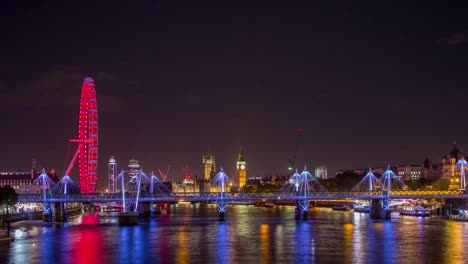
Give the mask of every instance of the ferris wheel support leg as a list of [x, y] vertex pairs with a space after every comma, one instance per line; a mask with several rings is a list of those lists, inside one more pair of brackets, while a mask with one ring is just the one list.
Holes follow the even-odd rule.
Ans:
[[77, 149], [66, 171], [65, 177], [66, 176], [70, 176], [70, 174], [72, 170], [79, 153], [81, 146], [81, 144], [79, 144]]

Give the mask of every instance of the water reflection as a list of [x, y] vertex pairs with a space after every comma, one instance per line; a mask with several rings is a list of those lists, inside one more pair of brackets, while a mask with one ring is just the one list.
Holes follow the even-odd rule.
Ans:
[[353, 246], [352, 240], [353, 236], [353, 231], [354, 227], [352, 223], [345, 223], [343, 226], [344, 246], [343, 248], [344, 252], [344, 259], [346, 263], [351, 263], [352, 258]]
[[93, 228], [87, 228], [74, 233], [74, 237], [72, 237], [68, 243], [72, 245], [69, 252], [71, 257], [69, 259], [69, 263], [76, 263], [80, 264], [93, 263], [104, 263], [103, 255], [104, 256], [102, 233], [97, 227]]
[[387, 221], [383, 223], [381, 231], [383, 233], [383, 237], [384, 249], [383, 251], [384, 259], [388, 261], [391, 260], [395, 260], [393, 261], [399, 260], [399, 253], [398, 248], [400, 245], [396, 243], [394, 227], [390, 221]]
[[22, 230], [18, 229], [15, 232], [15, 240], [20, 242], [12, 244], [11, 250], [12, 250], [13, 261], [16, 263], [27, 263], [28, 259], [31, 257], [24, 253], [30, 250], [28, 248], [36, 245], [31, 245], [25, 242], [24, 238], [25, 239], [27, 235]]
[[296, 225], [295, 238], [295, 245], [296, 243], [295, 252], [295, 258], [296, 256], [295, 262], [298, 263], [315, 262], [315, 244], [314, 237], [312, 231], [312, 223], [308, 222], [298, 221]]
[[227, 225], [226, 223], [219, 223], [218, 228], [217, 226], [216, 245], [216, 262], [219, 263], [229, 263], [230, 261], [229, 246], [229, 235]]
[[163, 229], [158, 227], [156, 227], [156, 234], [154, 235], [157, 242], [157, 243], [154, 248], [155, 252], [160, 256], [161, 260], [169, 262], [171, 249], [170, 246], [169, 241], [166, 237]]
[[0, 261], [15, 263], [158, 263], [185, 263], [189, 262], [210, 263], [331, 263], [423, 263], [427, 262], [442, 263], [463, 263], [468, 257], [468, 223], [450, 222], [433, 217], [425, 218], [402, 217], [388, 221], [371, 220], [364, 214], [330, 211], [317, 211], [312, 213], [310, 221], [295, 221], [293, 207], [258, 208], [251, 206], [231, 206], [229, 210], [227, 222], [219, 223], [216, 218], [216, 206], [206, 205], [193, 206], [189, 205], [171, 206], [171, 214], [134, 227], [119, 227], [115, 219], [101, 218], [96, 215], [86, 215], [62, 225], [49, 224], [40, 222], [20, 223], [12, 231], [19, 237], [8, 246], [0, 247]]
[[459, 263], [460, 259], [466, 258], [466, 252], [467, 250], [465, 242], [467, 241], [466, 236], [466, 231], [468, 227], [467, 223], [453, 222], [445, 222], [444, 229], [445, 233], [443, 257], [443, 261], [446, 263]]
[[271, 262], [270, 257], [270, 236], [269, 232], [270, 226], [267, 224], [261, 224], [260, 227], [260, 241], [261, 263], [269, 263]]
[[177, 241], [178, 243], [177, 248], [178, 248], [177, 255], [177, 263], [188, 263], [189, 261], [189, 253], [187, 249], [188, 243], [190, 243], [187, 238], [187, 233], [186, 226], [180, 226], [177, 231]]
[[[282, 256], [286, 254], [288, 254], [288, 249], [286, 244], [284, 243], [288, 240], [286, 239], [276, 239], [272, 241], [275, 248], [277, 256]], [[276, 227], [274, 231], [273, 237], [284, 237], [286, 234], [285, 229], [287, 228], [282, 224], [278, 224], [280, 225], [276, 225]]]
[[366, 221], [365, 214], [361, 213], [353, 213], [353, 225], [351, 243], [352, 248], [351, 249], [351, 255], [352, 263], [365, 263], [364, 261], [366, 257], [368, 249], [367, 242], [364, 238], [365, 238], [366, 234], [362, 227], [361, 221]]

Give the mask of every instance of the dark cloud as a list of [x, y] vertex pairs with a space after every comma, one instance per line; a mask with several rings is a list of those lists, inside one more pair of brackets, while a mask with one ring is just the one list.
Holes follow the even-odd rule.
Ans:
[[114, 75], [111, 74], [107, 72], [98, 72], [96, 76], [96, 79], [99, 79], [101, 81], [114, 81], [115, 79]]
[[36, 78], [15, 84], [13, 89], [9, 89], [7, 96], [10, 106], [18, 107], [31, 106], [43, 107], [52, 106], [60, 106], [69, 107], [78, 90], [74, 88], [79, 86], [82, 81], [84, 76], [75, 72], [69, 72], [57, 70], [52, 71], [48, 71], [41, 74]]
[[6, 84], [0, 80], [0, 94], [2, 94], [8, 91], [8, 88]]
[[455, 33], [449, 36], [450, 37], [440, 39], [439, 42], [439, 43], [453, 46], [459, 45], [463, 45], [468, 44], [468, 33]]
[[[5, 90], [7, 100], [3, 107], [56, 107], [71, 110], [77, 109], [81, 92], [80, 88], [86, 75], [78, 71], [60, 70], [53, 70], [49, 71], [45, 71], [36, 78], [13, 85], [15, 87], [9, 87], [4, 84], [0, 83], [0, 90]], [[99, 95], [98, 100], [98, 104], [106, 105], [101, 110], [109, 112], [119, 109], [119, 100], [117, 96], [109, 95]], [[105, 72], [100, 72], [95, 76], [101, 81], [112, 81], [115, 79], [113, 75]]]

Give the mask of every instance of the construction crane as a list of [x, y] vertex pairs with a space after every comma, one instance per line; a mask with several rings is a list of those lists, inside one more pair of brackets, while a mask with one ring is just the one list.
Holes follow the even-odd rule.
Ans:
[[164, 174], [160, 168], [159, 167], [158, 171], [161, 177], [163, 182], [166, 182], [168, 177], [168, 174], [170, 170], [171, 166], [169, 163], [165, 172]]
[[187, 179], [188, 180], [193, 178], [192, 173], [191, 173], [189, 165], [184, 165], [183, 167], [182, 165], [182, 170], [184, 174], [184, 179]]
[[295, 148], [293, 156], [289, 158], [289, 162], [288, 171], [293, 171], [295, 167], [295, 162], [298, 149], [300, 143], [300, 139], [304, 131], [304, 129], [302, 128], [298, 128], [297, 130], [296, 141]]

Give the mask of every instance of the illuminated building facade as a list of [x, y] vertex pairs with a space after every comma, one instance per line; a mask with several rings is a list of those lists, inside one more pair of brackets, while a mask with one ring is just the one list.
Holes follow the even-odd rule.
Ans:
[[206, 153], [202, 156], [203, 176], [203, 188], [202, 186], [203, 191], [207, 192], [211, 191], [211, 181], [214, 177], [216, 173], [216, 164], [215, 157], [213, 153]]
[[323, 165], [319, 166], [318, 165], [315, 169], [315, 177], [318, 179], [328, 179], [327, 166]]
[[[402, 165], [390, 168], [396, 172], [399, 178], [404, 181], [419, 181], [420, 179], [437, 180], [442, 178], [449, 179], [450, 185], [448, 189], [460, 189], [460, 168], [455, 164], [464, 156], [456, 144], [455, 142], [449, 154], [443, 156], [440, 163], [434, 162], [427, 158], [423, 161], [422, 165]], [[336, 175], [346, 173], [354, 173], [358, 175], [364, 175], [368, 169], [341, 170], [336, 171]], [[378, 175], [383, 173], [383, 168], [375, 168], [372, 172]]]
[[460, 169], [454, 164], [456, 164], [458, 160], [462, 158], [462, 153], [458, 148], [455, 142], [451, 151], [448, 155], [444, 155], [441, 162], [442, 172], [442, 177], [459, 177], [460, 175]]
[[445, 178], [450, 179], [454, 181], [452, 189], [456, 189], [458, 185], [456, 181], [460, 178], [460, 168], [456, 166], [456, 163], [463, 157], [462, 153], [454, 142], [452, 149], [449, 154], [443, 156], [440, 163], [434, 163], [428, 158], [424, 161], [422, 166], [421, 173], [421, 178], [432, 179], [436, 179]]
[[128, 188], [129, 192], [133, 193], [137, 192], [138, 186], [137, 187], [137, 182], [136, 180], [138, 175], [140, 172], [141, 167], [140, 166], [138, 160], [132, 159], [129, 161], [128, 170], [129, 183]]
[[129, 178], [131, 178], [136, 175], [140, 172], [140, 166], [138, 160], [131, 159], [129, 162], [128, 169], [128, 174]]
[[[41, 173], [33, 170], [26, 172], [0, 172], [0, 186], [10, 185], [18, 194], [37, 194], [40, 190], [41, 186], [37, 185], [33, 185], [33, 181], [36, 180]], [[55, 172], [55, 170], [51, 170], [48, 175], [56, 184], [59, 180]]]
[[108, 169], [108, 192], [111, 193], [115, 193], [117, 192], [116, 188], [116, 184], [115, 180], [117, 176], [117, 164], [115, 159], [112, 155], [110, 159], [109, 158]]
[[421, 174], [422, 168], [420, 165], [401, 165], [397, 167], [397, 173], [396, 173], [399, 178], [404, 181], [417, 181], [421, 178]]

